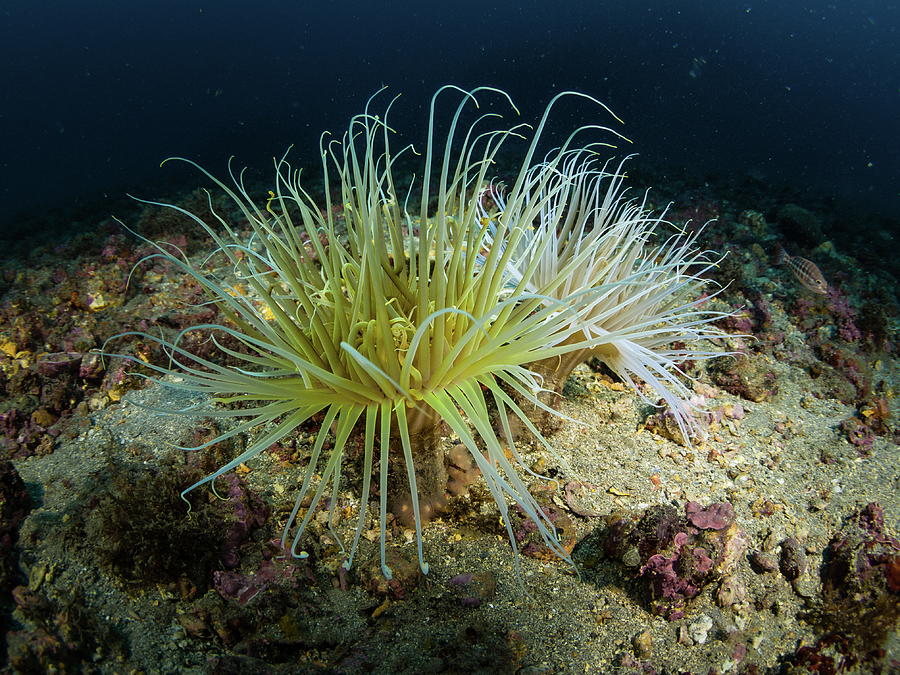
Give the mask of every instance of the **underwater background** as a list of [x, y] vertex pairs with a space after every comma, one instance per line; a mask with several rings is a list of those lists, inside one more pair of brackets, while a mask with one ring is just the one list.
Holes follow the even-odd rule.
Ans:
[[[900, 673], [900, 446], [897, 351], [900, 322], [900, 1], [429, 2], [148, 2], [5, 0], [0, 12], [0, 673], [691, 673]], [[644, 384], [633, 388], [597, 359], [575, 367], [556, 406], [567, 418], [547, 434], [562, 461], [538, 443], [523, 443], [522, 464], [551, 482], [523, 478], [579, 574], [560, 562], [524, 511], [509, 509], [522, 566], [517, 570], [498, 507], [475, 469], [459, 464], [459, 438], [441, 438], [461, 488], [442, 515], [425, 526], [426, 577], [416, 562], [414, 533], [392, 513], [386, 517], [392, 580], [385, 579], [376, 552], [380, 531], [370, 510], [357, 562], [347, 571], [331, 525], [348, 539], [361, 509], [359, 446], [336, 496], [336, 520], [312, 506], [307, 560], [285, 558], [278, 539], [316, 445], [336, 441], [320, 414], [207, 488], [181, 492], [239, 455], [261, 432], [227, 438], [227, 419], [165, 417], [152, 412], [200, 406], [203, 399], [141, 379], [170, 356], [156, 339], [223, 319], [189, 275], [148, 240], [200, 267], [215, 247], [211, 235], [182, 214], [130, 198], [167, 202], [205, 217], [215, 208], [249, 237], [238, 210], [191, 167], [161, 160], [185, 156], [222, 178], [232, 156], [261, 207], [273, 182], [273, 159], [286, 153], [312, 195], [321, 200], [320, 137], [335, 138], [383, 86], [371, 110], [379, 113], [398, 94], [389, 119], [398, 140], [424, 151], [430, 98], [444, 84], [508, 91], [520, 114], [487, 95], [479, 112], [503, 112], [502, 126], [536, 122], [553, 96], [568, 89], [594, 96], [618, 116], [576, 96], [558, 101], [540, 149], [547, 152], [579, 125], [603, 124], [623, 136], [599, 156], [630, 159], [625, 184], [660, 222], [658, 236], [680, 230], [705, 250], [728, 254], [702, 273], [704, 311], [721, 312], [710, 349], [733, 357], [678, 362], [689, 377], [694, 438]], [[516, 176], [524, 144], [512, 142], [496, 158], [500, 181]], [[405, 193], [422, 157], [407, 155], [397, 161], [398, 192]], [[102, 356], [108, 337], [127, 331], [144, 333], [114, 344], [121, 357]], [[194, 333], [185, 348], [209, 356], [212, 343]], [[345, 224], [345, 204], [334, 204], [330, 216]]]
[[[7, 0], [0, 15], [0, 147], [0, 222], [5, 230], [48, 209], [86, 207], [120, 199], [126, 192], [150, 198], [181, 177], [157, 168], [170, 155], [186, 156], [215, 171], [233, 154], [240, 164], [267, 170], [271, 158], [294, 144], [296, 159], [314, 161], [320, 132], [339, 129], [382, 84], [403, 95], [403, 105], [396, 106], [397, 126], [421, 143], [425, 107], [436, 88], [449, 82], [467, 88], [488, 84], [508, 91], [528, 122], [559, 90], [574, 89], [602, 99], [626, 123], [620, 130], [634, 143], [626, 148], [665, 177], [754, 181], [845, 204], [849, 213], [895, 217], [900, 207], [900, 27], [900, 4], [875, 0], [851, 2], [706, 1], [668, 2], [391, 2], [198, 2], [190, 1], [65, 3]], [[574, 105], [569, 118], [556, 119], [567, 129], [576, 121], [593, 121], [594, 109]]]

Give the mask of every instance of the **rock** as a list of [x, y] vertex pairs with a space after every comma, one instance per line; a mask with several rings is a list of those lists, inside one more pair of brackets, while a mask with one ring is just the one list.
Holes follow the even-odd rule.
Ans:
[[727, 608], [745, 601], [747, 597], [746, 589], [741, 581], [737, 577], [729, 576], [723, 579], [716, 594], [716, 602], [720, 607]]
[[99, 380], [102, 376], [105, 369], [105, 365], [100, 354], [92, 352], [83, 355], [79, 369], [79, 377], [83, 379], [92, 381]]
[[388, 548], [386, 554], [386, 562], [392, 573], [392, 579], [386, 579], [382, 571], [379, 557], [375, 556], [366, 564], [360, 567], [359, 572], [360, 581], [367, 592], [376, 597], [387, 598], [393, 601], [404, 600], [411, 591], [415, 590], [424, 578], [417, 561], [413, 558], [407, 556], [404, 551]]
[[626, 567], [634, 568], [639, 567], [642, 563], [639, 550], [634, 545], [633, 547], [628, 548], [622, 556], [621, 561]]
[[489, 601], [493, 598], [496, 592], [497, 582], [496, 575], [489, 570], [459, 574], [448, 581], [453, 590], [457, 600], [462, 607], [471, 608], [476, 608]]
[[818, 246], [825, 238], [822, 225], [817, 215], [802, 207], [792, 203], [781, 206], [776, 215], [776, 221], [791, 238], [807, 246]]
[[822, 582], [821, 599], [823, 611], [821, 617], [823, 630], [840, 632], [848, 637], [855, 648], [868, 650], [883, 643], [900, 622], [900, 537], [890, 519], [886, 522], [884, 510], [880, 504], [873, 502], [847, 515], [841, 526], [833, 535], [824, 552], [820, 573]]
[[644, 631], [632, 638], [632, 645], [636, 657], [640, 659], [648, 659], [652, 654], [652, 634], [648, 631]]
[[740, 355], [733, 359], [724, 358], [716, 360], [710, 364], [709, 369], [710, 375], [716, 385], [734, 395], [756, 402], [767, 401], [778, 392], [778, 385], [777, 378], [765, 357], [761, 356]]
[[692, 501], [683, 515], [673, 506], [655, 506], [633, 514], [617, 513], [607, 518], [607, 527], [600, 535], [599, 547], [604, 556], [617, 559], [632, 573], [637, 568], [639, 577], [646, 583], [651, 597], [653, 611], [673, 621], [683, 617], [687, 603], [701, 592], [706, 585], [732, 572], [745, 547], [745, 536], [734, 521], [733, 509], [730, 504], [720, 503], [705, 507]]
[[695, 644], [703, 644], [707, 641], [709, 632], [713, 626], [713, 621], [708, 615], [700, 615], [697, 620], [696, 620], [688, 626], [688, 634]]
[[778, 562], [773, 555], [762, 551], [755, 551], [750, 556], [751, 567], [758, 573], [775, 572], [778, 568]]
[[44, 356], [38, 360], [35, 367], [39, 375], [46, 377], [56, 377], [66, 373], [71, 373], [78, 372], [83, 355], [76, 352], [56, 352]]
[[794, 581], [792, 585], [796, 594], [801, 597], [809, 600], [817, 596], [821, 589], [814, 579], [809, 576], [811, 575], [803, 575]]
[[806, 571], [807, 567], [807, 560], [805, 552], [797, 539], [793, 537], [789, 537], [781, 543], [781, 554], [779, 562], [779, 567], [783, 575], [790, 581], [794, 581]]

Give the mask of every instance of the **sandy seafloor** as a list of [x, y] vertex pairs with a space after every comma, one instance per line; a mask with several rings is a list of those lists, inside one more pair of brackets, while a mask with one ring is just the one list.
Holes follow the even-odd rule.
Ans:
[[[137, 316], [165, 329], [181, 326], [170, 303], [184, 280], [170, 269], [150, 269], [124, 289], [121, 278], [139, 256], [136, 243], [106, 221], [102, 236], [85, 235], [66, 245], [43, 245], [7, 263], [0, 339], [4, 344], [6, 451], [31, 498], [31, 509], [18, 526], [17, 543], [7, 550], [8, 672], [299, 672], [708, 673], [899, 672], [900, 640], [897, 635], [900, 501], [900, 457], [893, 428], [896, 418], [896, 315], [887, 317], [884, 337], [837, 333], [850, 317], [798, 287], [796, 280], [757, 254], [791, 233], [724, 200], [718, 203], [719, 233], [745, 277], [721, 302], [736, 308], [758, 293], [767, 300], [766, 316], [750, 326], [757, 340], [721, 341], [717, 349], [742, 348], [753, 367], [717, 381], [698, 367], [698, 395], [723, 418], [709, 425], [707, 440], [688, 447], [642, 426], [650, 410], [635, 394], [603, 373], [581, 365], [570, 380], [559, 411], [572, 418], [550, 437], [566, 468], [544, 449], [525, 444], [526, 464], [559, 480], [538, 491], [559, 516], [563, 540], [573, 542], [580, 577], [558, 560], [522, 556], [520, 575], [491, 498], [481, 482], [424, 530], [428, 578], [416, 575], [413, 533], [393, 524], [390, 545], [398, 583], [388, 589], [378, 580], [373, 519], [351, 573], [337, 574], [341, 555], [318, 516], [309, 529], [310, 561], [265, 560], [291, 506], [316, 425], [305, 426], [292, 451], [262, 453], [233, 483], [219, 483], [220, 501], [207, 487], [196, 490], [193, 516], [171, 493], [188, 485], [188, 470], [215, 468], [218, 459], [197, 460], [172, 445], [194, 445], [211, 426], [201, 421], [156, 415], [135, 404], [179, 408], [192, 401], [155, 384], [139, 390], [140, 380], [85, 370], [85, 354]], [[684, 526], [686, 503], [731, 504], [735, 515], [726, 528], [692, 530], [715, 547], [727, 539], [730, 557], [704, 576], [698, 595], [676, 606], [654, 597], [649, 577], [639, 573], [648, 556], [600, 554], [606, 528], [641, 515], [654, 505], [670, 505]], [[863, 266], [838, 244], [795, 249], [819, 260], [827, 277], [839, 269], [844, 296], [858, 313], [871, 287], [890, 287], [891, 277]], [[44, 394], [52, 369], [35, 370], [43, 352], [80, 353], [64, 402]], [[174, 564], [152, 556], [156, 542], [127, 540], [161, 531], [128, 527], [140, 518], [186, 529]], [[838, 538], [851, 552], [880, 554], [875, 572], [837, 574], [829, 547]], [[342, 537], [351, 538], [358, 508], [359, 474], [350, 467], [340, 495]], [[82, 326], [87, 344], [73, 345], [51, 328], [28, 332], [21, 327], [37, 311], [68, 332]], [[247, 525], [231, 541], [228, 559], [201, 547], [239, 520]], [[885, 525], [865, 532], [858, 513], [873, 502]], [[192, 540], [190, 522], [200, 504], [210, 504], [201, 532]], [[250, 523], [246, 510], [265, 511], [255, 498], [268, 504], [268, 517]], [[223, 573], [253, 590], [225, 589]], [[182, 224], [176, 220], [157, 229], [173, 237]], [[191, 255], [202, 255], [203, 240], [190, 240]], [[4, 519], [16, 492], [5, 487]], [[866, 427], [851, 439], [848, 418]], [[82, 285], [80, 300], [68, 292]]]

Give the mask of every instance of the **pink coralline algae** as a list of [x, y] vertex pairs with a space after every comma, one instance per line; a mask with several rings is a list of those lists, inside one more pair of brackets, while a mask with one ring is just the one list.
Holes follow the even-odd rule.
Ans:
[[641, 566], [640, 575], [652, 580], [656, 596], [673, 604], [673, 608], [665, 607], [661, 602], [657, 606], [657, 610], [666, 615], [671, 621], [682, 617], [684, 613], [682, 607], [685, 601], [698, 595], [706, 580], [705, 578], [715, 564], [703, 547], [684, 548], [687, 539], [685, 535], [680, 546], [676, 543], [675, 555], [668, 556], [657, 554], [650, 557], [645, 565]]
[[829, 287], [827, 294], [828, 302], [828, 307], [837, 326], [838, 334], [840, 338], [848, 342], [858, 342], [862, 337], [862, 333], [856, 325], [855, 320], [857, 312], [851, 305], [848, 298], [838, 289], [834, 287]]
[[723, 317], [715, 324], [730, 333], [734, 333], [743, 336], [753, 336], [767, 344], [780, 344], [784, 342], [784, 332], [774, 330], [775, 320], [772, 305], [765, 295], [757, 291], [745, 289], [742, 297], [743, 301], [733, 306], [733, 313]]
[[685, 516], [680, 516], [672, 506], [657, 506], [632, 516], [612, 516], [602, 537], [601, 545], [606, 556], [616, 558], [628, 567], [636, 570], [638, 577], [647, 583], [653, 611], [671, 620], [681, 618], [684, 614], [688, 601], [697, 596], [707, 584], [729, 573], [744, 550], [744, 535], [736, 528], [733, 506], [728, 503], [717, 503], [704, 507], [694, 501], [685, 505]]
[[735, 520], [734, 510], [731, 504], [726, 502], [722, 503], [715, 503], [705, 508], [701, 506], [698, 502], [688, 502], [685, 508], [687, 517], [691, 524], [701, 529], [721, 530], [729, 526]]
[[737, 310], [735, 312], [717, 321], [716, 324], [723, 329], [730, 332], [745, 335], [749, 335], [754, 333], [755, 323], [749, 312], [745, 311]]
[[875, 438], [874, 432], [865, 424], [856, 417], [850, 417], [841, 423], [840, 428], [845, 434], [849, 442], [858, 448], [861, 453], [867, 454], [874, 442]]
[[249, 573], [233, 571], [241, 563], [240, 550], [254, 530], [265, 525], [269, 515], [269, 508], [261, 498], [249, 489], [241, 478], [233, 474], [227, 474], [222, 478], [228, 485], [228, 506], [232, 508], [233, 518], [225, 533], [221, 561], [226, 569], [213, 572], [213, 585], [223, 598], [235, 600], [243, 606], [274, 584], [286, 583], [296, 587], [298, 566], [281, 547], [279, 540], [274, 540], [264, 553], [264, 559], [257, 569]]

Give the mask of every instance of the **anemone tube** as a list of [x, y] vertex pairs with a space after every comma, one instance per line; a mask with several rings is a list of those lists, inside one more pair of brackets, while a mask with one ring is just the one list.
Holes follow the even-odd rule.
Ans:
[[[412, 215], [395, 187], [394, 163], [411, 145], [393, 154], [387, 120], [393, 100], [381, 117], [368, 111], [353, 118], [340, 141], [320, 142], [324, 178], [323, 207], [300, 185], [300, 175], [284, 157], [275, 160], [275, 187], [262, 207], [247, 193], [243, 173], [230, 170], [231, 186], [187, 159], [234, 202], [251, 233], [248, 239], [209, 203], [214, 225], [177, 205], [139, 200], [186, 214], [214, 240], [216, 248], [201, 265], [160, 246], [147, 259], [164, 259], [196, 280], [225, 318], [220, 322], [193, 326], [169, 339], [135, 331], [118, 334], [157, 341], [169, 356], [169, 366], [150, 364], [150, 379], [173, 389], [210, 395], [219, 406], [202, 416], [243, 420], [197, 450], [257, 428], [263, 429], [239, 456], [188, 488], [183, 495], [246, 462], [320, 412], [324, 416], [294, 506], [284, 528], [281, 544], [297, 557], [307, 557], [300, 540], [326, 493], [337, 497], [352, 433], [362, 434], [360, 511], [349, 548], [332, 532], [350, 568], [364, 529], [377, 460], [381, 570], [388, 579], [392, 576], [384, 557], [389, 494], [409, 499], [420, 567], [427, 573], [423, 552], [421, 502], [442, 494], [446, 483], [442, 436], [455, 435], [471, 455], [496, 502], [519, 564], [507, 499], [519, 505], [557, 556], [573, 564], [516, 468], [535, 476], [523, 463], [510, 430], [514, 419], [552, 450], [519, 403], [550, 410], [538, 397], [541, 379], [526, 367], [634, 337], [652, 341], [657, 333], [642, 319], [631, 333], [625, 324], [600, 335], [584, 327], [600, 297], [615, 296], [622, 305], [633, 288], [643, 304], [659, 297], [645, 288], [655, 277], [649, 270], [591, 288], [565, 281], [581, 261], [601, 254], [602, 239], [571, 230], [568, 241], [578, 250], [549, 280], [538, 278], [539, 267], [516, 252], [548, 249], [550, 241], [530, 237], [532, 224], [570, 199], [577, 177], [589, 169], [573, 169], [572, 158], [590, 155], [601, 142], [573, 150], [575, 136], [589, 129], [617, 132], [595, 124], [579, 128], [539, 164], [531, 164], [552, 107], [563, 96], [581, 96], [609, 110], [594, 98], [573, 92], [560, 93], [549, 103], [529, 140], [521, 167], [497, 218], [484, 218], [481, 196], [497, 152], [508, 138], [523, 135], [526, 126], [481, 130], [494, 114], [482, 114], [466, 129], [459, 122], [464, 110], [490, 94], [513, 104], [505, 92], [485, 87], [469, 91], [446, 85], [432, 97], [418, 217]], [[180, 343], [191, 330], [207, 334], [222, 356], [242, 364], [232, 367], [187, 351]], [[460, 96], [442, 144], [436, 138], [437, 103], [452, 91]], [[655, 275], [684, 268], [677, 249]], [[339, 194], [344, 217], [343, 228], [336, 218], [331, 188]], [[190, 416], [201, 414], [194, 407], [160, 412]], [[500, 441], [491, 421], [492, 409], [504, 432]], [[671, 312], [652, 316], [652, 321], [677, 319]], [[338, 499], [331, 499], [328, 517], [330, 529]], [[326, 451], [327, 430], [333, 430], [335, 444]], [[625, 240], [623, 256], [638, 255]], [[227, 336], [241, 347], [228, 347], [220, 337]]]

